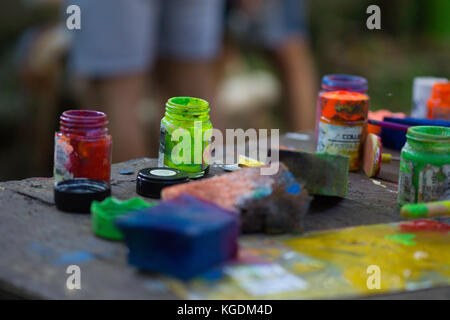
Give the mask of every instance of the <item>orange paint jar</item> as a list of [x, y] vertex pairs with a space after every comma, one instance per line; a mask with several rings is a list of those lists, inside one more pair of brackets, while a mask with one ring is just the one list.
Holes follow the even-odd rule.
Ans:
[[440, 83], [433, 84], [432, 92], [430, 98], [427, 102], [428, 109], [427, 118], [430, 119], [436, 119], [450, 121], [450, 82], [444, 82]]
[[369, 105], [369, 97], [365, 94], [356, 92], [344, 91], [332, 91], [322, 93], [319, 98], [319, 103], [320, 113], [317, 151], [335, 154], [349, 155], [350, 159], [350, 171], [355, 171], [360, 169], [361, 165], [362, 147], [367, 132], [367, 125]]

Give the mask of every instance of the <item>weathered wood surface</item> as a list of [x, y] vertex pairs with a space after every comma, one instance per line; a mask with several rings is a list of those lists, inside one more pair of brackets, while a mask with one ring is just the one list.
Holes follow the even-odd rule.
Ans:
[[[53, 205], [53, 180], [43, 178], [31, 178], [19, 181], [0, 182], [0, 296], [34, 298], [65, 299], [157, 299], [176, 298], [158, 276], [141, 273], [126, 264], [126, 247], [121, 243], [106, 241], [97, 237], [91, 232], [90, 215], [61, 213]], [[380, 180], [382, 185], [378, 185], [360, 173], [350, 173], [348, 198], [340, 200], [331, 200], [327, 198], [316, 198], [313, 202], [305, 222], [306, 231], [321, 230], [367, 224], [401, 221], [396, 204], [396, 183], [398, 168], [398, 162], [383, 166]], [[137, 159], [113, 165], [112, 174], [112, 194], [121, 200], [137, 196], [135, 192], [135, 176], [120, 175], [119, 171], [125, 169], [137, 171], [142, 168], [156, 165], [156, 161], [151, 159]], [[391, 294], [383, 297], [396, 298], [450, 298], [450, 289], [446, 287], [407, 293]], [[82, 279], [82, 290], [66, 290], [66, 269], [69, 264], [76, 264], [81, 267]], [[283, 139], [282, 144], [299, 146], [298, 141]], [[219, 174], [224, 173], [219, 169], [213, 168], [209, 174]], [[308, 141], [303, 148], [311, 149]]]

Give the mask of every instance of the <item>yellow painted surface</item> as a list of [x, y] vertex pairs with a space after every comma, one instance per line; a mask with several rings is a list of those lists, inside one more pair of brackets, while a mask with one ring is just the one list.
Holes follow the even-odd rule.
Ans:
[[368, 272], [367, 267], [371, 265], [377, 265], [380, 269], [381, 291], [390, 291], [408, 289], [408, 283], [418, 282], [422, 279], [432, 278], [431, 273], [437, 272], [450, 283], [450, 234], [439, 232], [426, 232], [422, 231], [410, 232], [415, 234], [414, 245], [407, 245], [389, 240], [384, 236], [399, 233], [398, 228], [392, 225], [377, 225], [352, 228], [330, 232], [313, 234], [305, 237], [288, 240], [284, 242], [298, 251], [318, 259], [326, 261], [341, 270], [342, 276], [352, 284], [356, 290], [362, 293], [373, 293], [367, 287]]
[[[166, 282], [180, 297], [197, 299], [201, 298], [216, 299], [301, 299], [334, 298], [378, 294], [403, 290], [414, 290], [446, 285], [450, 285], [450, 233], [415, 231], [403, 232], [409, 234], [403, 239], [399, 227], [395, 224], [382, 224], [306, 234], [302, 236], [252, 236], [241, 238], [239, 260], [221, 269], [224, 275], [213, 280], [209, 277], [200, 277], [188, 282], [170, 280]], [[368, 274], [368, 267], [374, 265], [380, 268], [379, 288], [368, 288], [368, 279], [375, 274], [371, 270]], [[216, 272], [220, 274], [219, 268]]]

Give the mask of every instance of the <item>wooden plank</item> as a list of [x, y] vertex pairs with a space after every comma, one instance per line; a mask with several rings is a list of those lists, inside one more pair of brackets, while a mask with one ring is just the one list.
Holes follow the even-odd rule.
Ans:
[[[32, 178], [27, 180], [0, 182], [0, 270], [0, 295], [6, 296], [60, 299], [157, 299], [176, 298], [159, 276], [144, 274], [128, 266], [126, 262], [126, 247], [121, 243], [106, 241], [94, 236], [91, 230], [89, 215], [61, 213], [53, 206], [52, 181], [48, 179]], [[381, 181], [382, 186], [375, 184], [360, 173], [350, 173], [348, 198], [340, 200], [324, 198], [315, 198], [305, 222], [306, 230], [310, 231], [386, 222], [399, 221], [400, 217], [396, 208], [396, 183]], [[133, 170], [136, 174], [139, 169], [156, 165], [156, 160], [143, 158], [112, 165], [112, 187], [113, 195], [121, 199], [137, 196], [135, 192], [135, 175], [129, 176], [118, 174], [122, 170]], [[81, 269], [81, 290], [66, 290], [66, 269], [69, 264], [78, 264]], [[442, 289], [432, 289], [422, 296], [420, 292], [404, 293], [398, 295], [404, 298], [427, 297], [441, 297]], [[395, 174], [398, 169], [398, 163], [393, 163], [382, 168]], [[211, 175], [224, 173], [220, 169], [212, 168]]]

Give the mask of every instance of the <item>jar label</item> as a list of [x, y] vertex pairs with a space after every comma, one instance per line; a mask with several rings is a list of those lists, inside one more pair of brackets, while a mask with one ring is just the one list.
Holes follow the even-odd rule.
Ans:
[[55, 141], [54, 164], [54, 180], [55, 184], [61, 181], [74, 178], [73, 172], [70, 172], [71, 164], [70, 157], [73, 151], [74, 151], [73, 146], [69, 143], [69, 139], [65, 137], [61, 137], [55, 136]]
[[407, 203], [415, 203], [416, 190], [413, 184], [413, 180], [414, 168], [413, 163], [409, 161], [402, 158], [400, 165], [399, 177], [398, 190], [398, 200], [400, 204]]
[[363, 126], [339, 126], [320, 122], [319, 127], [319, 133], [317, 151], [335, 154], [345, 154], [350, 156], [351, 158], [358, 157], [358, 153], [359, 149]]
[[439, 167], [428, 164], [419, 172], [418, 179], [418, 202], [427, 202], [440, 200], [449, 189], [450, 187], [450, 165], [446, 165]]

